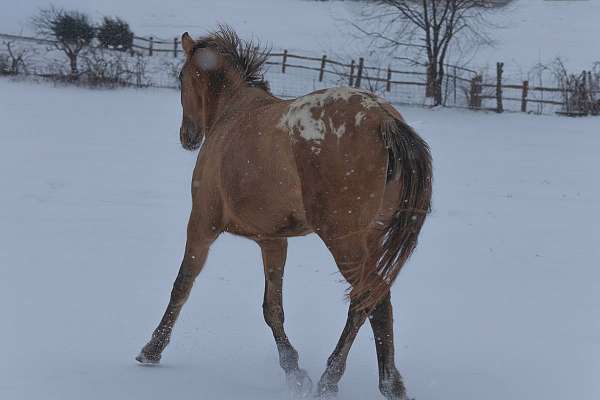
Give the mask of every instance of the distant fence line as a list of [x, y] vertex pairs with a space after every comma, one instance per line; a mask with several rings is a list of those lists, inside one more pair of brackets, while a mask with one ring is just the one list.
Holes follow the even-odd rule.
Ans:
[[29, 42], [33, 42], [41, 44], [52, 44], [52, 45], [56, 43], [56, 41], [41, 38], [26, 36], [7, 34], [0, 33], [0, 39], [11, 40], [15, 40]]
[[[452, 95], [450, 100], [446, 92], [444, 101], [445, 105], [456, 106], [459, 86], [458, 82], [468, 83], [469, 89], [467, 107], [474, 109], [481, 109], [492, 110], [500, 113], [505, 111], [504, 102], [517, 102], [521, 112], [528, 112], [530, 102], [536, 104], [558, 106], [562, 107], [561, 113], [569, 115], [575, 115], [579, 113], [569, 108], [569, 97], [577, 94], [576, 89], [540, 86], [531, 85], [529, 81], [525, 80], [518, 83], [505, 83], [503, 76], [504, 63], [497, 63], [496, 70], [495, 83], [485, 83], [481, 74], [475, 70], [460, 66], [446, 65], [446, 89], [451, 85]], [[390, 65], [386, 68], [366, 66], [364, 58], [346, 63], [330, 59], [326, 54], [321, 57], [304, 56], [293, 54], [284, 49], [281, 53], [271, 52], [267, 65], [280, 66], [282, 75], [286, 73], [288, 69], [302, 69], [318, 72], [318, 81], [322, 82], [326, 73], [347, 79], [348, 86], [361, 87], [365, 78], [370, 84], [375, 83], [385, 84], [385, 92], [390, 92], [393, 85], [408, 85], [423, 87], [427, 87], [427, 72], [392, 69]], [[135, 37], [135, 39], [147, 43], [147, 46], [135, 44], [136, 49], [145, 51], [151, 57], [154, 52], [173, 53], [174, 57], [178, 56], [179, 41], [177, 37], [171, 41], [152, 38]], [[543, 93], [556, 93], [561, 95], [561, 100], [551, 99], [544, 99]], [[313, 62], [318, 64], [311, 66], [294, 64], [293, 59]], [[393, 79], [397, 75], [404, 76], [418, 76], [423, 80]], [[590, 102], [594, 102], [597, 93], [590, 85], [588, 89]], [[587, 81], [591, 84], [591, 71], [582, 71], [583, 76], [588, 75]], [[487, 107], [483, 104], [484, 100], [491, 100], [495, 104]], [[396, 57], [396, 59], [419, 64], [407, 58]], [[492, 89], [493, 94], [485, 94], [483, 89]], [[457, 71], [466, 72], [469, 77], [460, 76]], [[328, 68], [328, 66], [340, 67], [344, 70]], [[505, 90], [514, 95], [505, 97]], [[158, 46], [171, 45], [171, 49]], [[426, 69], [426, 65], [420, 64], [421, 68]], [[375, 72], [374, 76], [369, 71]], [[452, 85], [447, 84], [452, 81]]]
[[[482, 73], [462, 66], [445, 65], [446, 71], [443, 84], [443, 105], [450, 107], [463, 107], [478, 110], [492, 110], [500, 113], [507, 110], [529, 112], [529, 104], [556, 106], [560, 107], [559, 114], [572, 115], [586, 114], [594, 110], [600, 112], [600, 102], [598, 98], [600, 82], [593, 83], [591, 71], [583, 71], [583, 88], [535, 86], [527, 80], [516, 83], [509, 83], [504, 81], [504, 63], [497, 63], [495, 77], [485, 82]], [[393, 97], [391, 91], [400, 93], [399, 88], [413, 87], [411, 104], [426, 103], [428, 82], [427, 65], [410, 59], [399, 57], [394, 59], [409, 64], [413, 69], [400, 69], [389, 67], [367, 66], [364, 58], [347, 62], [332, 59], [325, 54], [320, 57], [308, 56], [290, 53], [287, 49], [281, 52], [271, 52], [266, 64], [272, 67], [278, 67], [272, 73], [277, 72], [291, 81], [296, 74], [290, 71], [301, 70], [314, 72], [313, 86], [318, 87], [322, 83], [331, 83], [359, 88], [363, 87], [379, 93]], [[146, 37], [134, 36], [131, 53], [151, 57], [159, 54], [170, 55], [176, 59], [182, 55], [179, 37], [171, 40], [159, 39], [152, 36]], [[55, 45], [55, 41], [33, 37], [14, 35], [0, 34], [0, 39], [30, 42], [49, 45]], [[511, 108], [505, 108], [505, 101], [516, 105]], [[404, 102], [400, 94], [396, 94], [398, 103]], [[413, 88], [421, 88], [422, 95], [418, 95]], [[275, 93], [292, 98], [288, 93]], [[545, 94], [554, 95], [545, 99]], [[589, 103], [581, 105], [581, 101]], [[577, 96], [577, 103], [573, 100]]]

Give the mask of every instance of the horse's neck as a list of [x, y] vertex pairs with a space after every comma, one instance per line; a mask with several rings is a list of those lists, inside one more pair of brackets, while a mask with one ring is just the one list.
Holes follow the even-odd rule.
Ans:
[[241, 84], [240, 86], [227, 92], [223, 92], [216, 101], [216, 106], [211, 126], [215, 127], [228, 116], [240, 112], [248, 112], [267, 105], [281, 101], [264, 90], [260, 88], [248, 86], [247, 84]]

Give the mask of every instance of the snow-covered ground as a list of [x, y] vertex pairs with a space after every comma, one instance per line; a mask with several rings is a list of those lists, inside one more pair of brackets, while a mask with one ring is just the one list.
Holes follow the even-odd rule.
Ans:
[[[186, 30], [198, 35], [212, 29], [220, 22], [229, 23], [245, 37], [255, 36], [269, 42], [276, 48], [287, 48], [293, 51], [325, 53], [342, 57], [348, 54], [368, 53], [364, 44], [358, 48], [346, 21], [353, 16], [360, 3], [348, 1], [256, 0], [249, 1], [237, 0], [104, 0], [27, 0], [4, 6], [0, 15], [0, 33], [27, 33], [33, 31], [29, 19], [42, 7], [46, 7], [51, 3], [57, 6], [84, 11], [98, 21], [105, 15], [118, 15], [126, 19], [138, 35], [151, 35], [165, 39], [171, 39]], [[499, 61], [505, 62], [506, 76], [523, 77], [538, 62], [548, 63], [558, 56], [562, 57], [569, 68], [574, 71], [591, 68], [592, 63], [600, 61], [598, 41], [598, 27], [600, 12], [600, 1], [544, 0], [517, 0], [508, 13], [499, 13], [490, 19], [498, 29], [491, 30], [491, 37], [497, 42], [493, 48], [482, 49], [469, 64], [474, 67], [493, 66]]]
[[[186, 220], [190, 205], [189, 185], [196, 154], [181, 150], [178, 141], [180, 110], [177, 91], [159, 89], [95, 91], [2, 80], [0, 84], [0, 299], [3, 314], [0, 341], [4, 346], [0, 368], [0, 398], [13, 400], [128, 399], [188, 398], [238, 400], [288, 398], [271, 335], [262, 318], [262, 270], [257, 245], [241, 238], [222, 236], [217, 242], [186, 306], [160, 368], [141, 368], [133, 359], [162, 314], [182, 254]], [[402, 272], [393, 290], [397, 343], [397, 361], [412, 396], [419, 400], [596, 399], [600, 397], [600, 247], [600, 192], [597, 175], [600, 164], [600, 120], [405, 108], [401, 110], [432, 146], [435, 163], [434, 210], [422, 234], [419, 249]], [[318, 378], [343, 326], [346, 312], [344, 288], [330, 254], [314, 235], [291, 240], [284, 294], [287, 330], [313, 380]], [[365, 326], [352, 350], [339, 398], [361, 400], [379, 398], [374, 344], [370, 329]]]

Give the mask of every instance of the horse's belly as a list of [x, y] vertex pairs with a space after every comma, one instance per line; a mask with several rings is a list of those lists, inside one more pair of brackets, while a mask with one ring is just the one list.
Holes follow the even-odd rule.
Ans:
[[229, 232], [246, 236], [297, 236], [311, 233], [306, 217], [303, 201], [301, 185], [291, 151], [270, 151], [251, 154], [239, 155], [229, 161], [229, 165], [225, 166], [222, 181], [226, 206], [225, 211], [226, 228]]
[[306, 235], [311, 232], [300, 196], [299, 190], [296, 194], [294, 188], [282, 188], [279, 193], [271, 191], [262, 191], [256, 190], [239, 197], [236, 201], [229, 201], [226, 219], [226, 230], [237, 235], [252, 237], [285, 237]]

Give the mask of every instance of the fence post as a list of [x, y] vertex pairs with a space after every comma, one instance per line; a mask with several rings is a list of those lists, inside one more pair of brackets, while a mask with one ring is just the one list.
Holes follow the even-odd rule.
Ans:
[[502, 86], [502, 81], [503, 69], [504, 63], [498, 62], [497, 65], [497, 82], [496, 89], [497, 107], [496, 111], [501, 114], [504, 110], [503, 107]]
[[149, 56], [152, 56], [153, 54], [153, 39], [152, 35], [149, 39]]
[[178, 39], [176, 36], [174, 39], [174, 49], [173, 47], [174, 53], [174, 58], [177, 58], [178, 48]]
[[285, 73], [286, 69], [286, 65], [288, 53], [288, 51], [289, 50], [285, 49], [283, 54], [282, 67], [282, 73]]
[[392, 71], [390, 66], [388, 66], [387, 73], [386, 90], [388, 92], [392, 91], [391, 90], [391, 85]]
[[359, 63], [358, 68], [357, 75], [355, 83], [355, 87], [358, 88], [360, 88], [362, 77], [364, 64], [364, 60], [361, 56], [359, 59]]
[[323, 54], [321, 62], [321, 66], [319, 74], [319, 82], [322, 82], [323, 80], [325, 67], [327, 60], [327, 56]]
[[481, 99], [482, 91], [482, 87], [483, 77], [482, 75], [478, 75], [476, 79], [476, 107], [480, 109], [481, 107], [482, 109], [482, 97]]
[[482, 78], [480, 75], [476, 75], [471, 81], [470, 94], [470, 108], [480, 109], [482, 104], [481, 94], [482, 88], [481, 86]]
[[445, 106], [447, 105], [447, 101], [448, 95], [450, 78], [448, 74], [444, 72], [443, 76], [443, 80], [445, 80], [445, 88], [443, 97], [442, 101], [442, 105]]
[[582, 85], [582, 95], [579, 97], [584, 97], [580, 100], [584, 103], [580, 105], [580, 110], [584, 110], [583, 111], [587, 116], [589, 112], [590, 101], [589, 103], [588, 88], [587, 77], [588, 77], [587, 73], [584, 69], [582, 73], [583, 78]]
[[521, 111], [523, 112], [527, 112], [527, 102], [529, 87], [529, 81], [524, 81], [523, 84], [522, 98], [521, 107]]
[[455, 65], [453, 68], [453, 101], [454, 99], [453, 105], [456, 106], [457, 102], [457, 69]]
[[355, 65], [355, 61], [353, 58], [351, 61], [350, 67], [349, 86], [352, 87], [353, 87], [354, 83], [354, 75]]
[[593, 115], [600, 115], [600, 101], [596, 101], [594, 89], [598, 83], [594, 81], [594, 76], [592, 75], [592, 71], [588, 71], [588, 97], [590, 113]]

